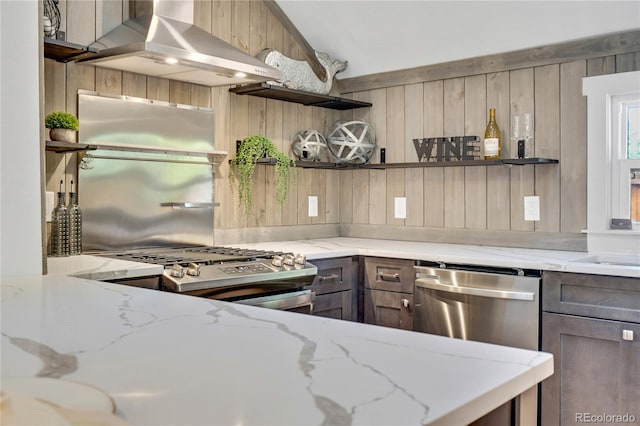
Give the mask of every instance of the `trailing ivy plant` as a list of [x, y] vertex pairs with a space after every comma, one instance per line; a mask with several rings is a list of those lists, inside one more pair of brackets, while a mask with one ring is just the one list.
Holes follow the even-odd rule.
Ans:
[[239, 196], [239, 204], [244, 209], [244, 213], [248, 216], [252, 209], [253, 177], [257, 160], [266, 157], [275, 159], [275, 175], [276, 199], [277, 203], [281, 205], [286, 199], [289, 191], [290, 182], [295, 183], [295, 173], [291, 174], [291, 169], [295, 167], [295, 163], [288, 156], [277, 149], [273, 144], [269, 138], [262, 136], [250, 136], [243, 139], [238, 150], [237, 156], [231, 160], [231, 165], [237, 180]]

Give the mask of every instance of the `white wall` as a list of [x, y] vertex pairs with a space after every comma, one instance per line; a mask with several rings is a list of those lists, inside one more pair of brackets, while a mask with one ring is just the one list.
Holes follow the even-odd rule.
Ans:
[[0, 278], [42, 274], [41, 199], [40, 144], [39, 48], [42, 32], [38, 27], [38, 2], [34, 0], [0, 0], [0, 191]]

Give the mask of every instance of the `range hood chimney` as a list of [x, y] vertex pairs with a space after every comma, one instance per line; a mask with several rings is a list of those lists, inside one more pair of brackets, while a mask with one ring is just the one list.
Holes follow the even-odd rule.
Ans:
[[211, 86], [242, 84], [252, 82], [283, 79], [280, 71], [267, 65], [258, 59], [223, 41], [194, 25], [194, 7], [193, 0], [153, 0], [152, 12], [128, 20], [89, 46], [96, 49], [98, 54], [78, 61], [98, 66], [164, 78]]

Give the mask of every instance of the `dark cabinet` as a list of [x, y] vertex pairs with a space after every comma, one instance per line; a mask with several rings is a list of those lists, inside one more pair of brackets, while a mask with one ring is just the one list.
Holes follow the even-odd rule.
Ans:
[[413, 313], [414, 261], [394, 259], [376, 258], [365, 258], [364, 263], [365, 276], [364, 285], [364, 322], [367, 323], [409, 330], [413, 330]]
[[[541, 383], [541, 424], [571, 425], [589, 423], [619, 423], [640, 421], [640, 279], [631, 278], [568, 273], [544, 272], [543, 279], [542, 350], [554, 354], [554, 375]], [[611, 416], [602, 419], [594, 416]]]
[[311, 261], [318, 269], [318, 273], [312, 285], [305, 287], [316, 293], [314, 308], [314, 315], [337, 319], [350, 320], [355, 320], [357, 301], [355, 296], [357, 293], [356, 285], [357, 281], [354, 276], [356, 269], [353, 265], [353, 261], [351, 257], [316, 260]]

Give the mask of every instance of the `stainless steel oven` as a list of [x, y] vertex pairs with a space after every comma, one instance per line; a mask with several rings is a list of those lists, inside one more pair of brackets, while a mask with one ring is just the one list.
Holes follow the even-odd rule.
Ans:
[[306, 260], [305, 256], [282, 252], [259, 251], [225, 247], [198, 246], [194, 247], [145, 249], [111, 253], [103, 253], [99, 255], [118, 259], [163, 265], [165, 269], [161, 276], [146, 279], [122, 280], [117, 283], [149, 288], [192, 296], [207, 298], [275, 309], [306, 313], [312, 313], [316, 293], [304, 287], [311, 285], [317, 273], [317, 268]]

